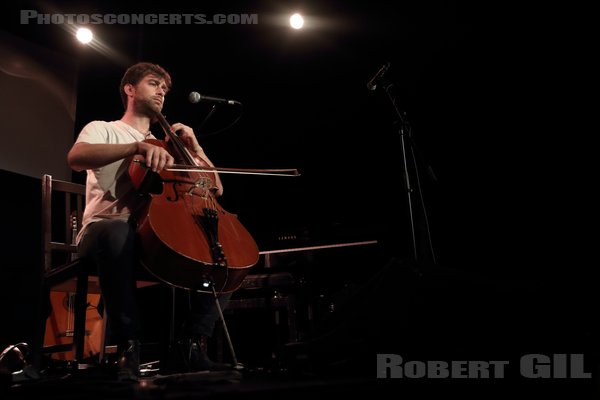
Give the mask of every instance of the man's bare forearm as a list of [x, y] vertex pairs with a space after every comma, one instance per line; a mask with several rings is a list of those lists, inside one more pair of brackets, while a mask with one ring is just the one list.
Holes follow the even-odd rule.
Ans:
[[96, 144], [81, 142], [75, 144], [70, 151], [67, 158], [69, 166], [76, 171], [99, 168], [119, 160], [129, 157], [138, 153], [138, 142], [123, 144]]

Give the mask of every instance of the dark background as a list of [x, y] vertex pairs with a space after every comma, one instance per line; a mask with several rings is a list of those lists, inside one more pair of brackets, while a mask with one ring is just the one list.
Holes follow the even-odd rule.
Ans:
[[[597, 334], [595, 285], [598, 275], [583, 255], [589, 242], [575, 223], [587, 214], [573, 202], [578, 193], [571, 170], [574, 140], [581, 134], [571, 129], [578, 120], [569, 91], [578, 82], [577, 51], [565, 23], [573, 21], [569, 11], [556, 7], [510, 3], [434, 1], [284, 2], [277, 1], [180, 3], [79, 2], [70, 5], [46, 2], [19, 2], [3, 8], [4, 27], [15, 35], [73, 58], [79, 66], [77, 114], [74, 137], [88, 121], [120, 119], [122, 111], [117, 85], [126, 67], [137, 61], [157, 62], [172, 73], [174, 84], [163, 111], [169, 121], [192, 125], [207, 153], [217, 166], [252, 168], [299, 168], [302, 178], [223, 176], [226, 189], [221, 203], [240, 218], [264, 250], [275, 246], [278, 234], [308, 232], [313, 244], [376, 239], [381, 245], [366, 259], [342, 251], [336, 260], [323, 257], [316, 274], [337, 290], [339, 282], [364, 283], [363, 276], [375, 276], [376, 286], [365, 285], [368, 297], [346, 295], [346, 304], [360, 303], [357, 314], [325, 322], [342, 328], [341, 336], [366, 338], [369, 351], [400, 352], [407, 347], [431, 350], [430, 359], [440, 359], [449, 348], [478, 357], [504, 350], [524, 354], [534, 352], [592, 352]], [[105, 51], [81, 47], [59, 25], [19, 25], [18, 10], [31, 8], [40, 12], [103, 13], [258, 13], [258, 25], [95, 25], [95, 34], [105, 44]], [[372, 93], [365, 85], [386, 61], [392, 63], [386, 77], [400, 109], [405, 111], [420, 155], [419, 176], [437, 263], [420, 281], [407, 271], [405, 260], [412, 258], [407, 198], [403, 184], [402, 154], [396, 116], [381, 87]], [[244, 104], [242, 118], [230, 129], [210, 135], [237, 117], [237, 108], [222, 108], [201, 128], [210, 105], [188, 103], [189, 91], [238, 100]], [[294, 32], [284, 24], [288, 14], [296, 9], [307, 15], [306, 29]], [[38, 251], [37, 241], [7, 240], [3, 245], [31, 255]], [[2, 264], [9, 282], [24, 272], [11, 261]], [[414, 195], [417, 226], [423, 230], [420, 196]], [[35, 222], [23, 234], [37, 235]], [[14, 233], [16, 223], [9, 218], [5, 223]], [[427, 172], [426, 164], [436, 173], [434, 181]], [[73, 180], [83, 182], [83, 174], [73, 174]], [[26, 264], [35, 270], [34, 258]], [[359, 261], [360, 267], [345, 268]]]

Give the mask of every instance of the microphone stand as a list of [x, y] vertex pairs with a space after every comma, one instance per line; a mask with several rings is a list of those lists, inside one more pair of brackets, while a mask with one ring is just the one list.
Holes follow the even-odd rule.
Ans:
[[217, 104], [213, 104], [213, 105], [211, 108], [211, 109], [207, 115], [199, 126], [198, 130], [200, 131], [204, 126], [211, 116], [213, 115], [217, 108]]
[[[398, 131], [400, 138], [404, 184], [407, 197], [407, 202], [410, 226], [410, 237], [415, 265], [411, 267], [418, 276], [423, 276], [418, 267], [423, 262], [426, 257], [425, 252], [421, 255], [419, 251], [417, 232], [415, 222], [415, 208], [413, 194], [417, 191], [418, 195], [419, 206], [422, 211], [423, 217], [424, 230], [426, 235], [425, 239], [428, 245], [428, 254], [432, 263], [436, 265], [436, 259], [434, 250], [432, 246], [430, 229], [420, 181], [416, 155], [420, 156], [422, 162], [426, 165], [432, 179], [436, 180], [435, 176], [431, 167], [425, 162], [412, 137], [412, 131], [405, 112], [398, 107], [396, 98], [392, 92], [393, 84], [385, 82], [384, 77], [379, 77], [379, 82], [383, 88], [387, 97], [391, 103], [397, 117]], [[415, 183], [411, 183], [411, 176], [409, 167], [413, 167], [415, 178]]]

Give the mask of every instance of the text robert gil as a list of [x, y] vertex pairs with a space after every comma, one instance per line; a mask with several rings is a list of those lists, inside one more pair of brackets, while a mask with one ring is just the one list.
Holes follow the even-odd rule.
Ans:
[[[466, 378], [470, 379], [505, 378], [505, 368], [509, 365], [509, 361], [408, 361], [404, 362], [401, 356], [396, 354], [377, 354], [377, 378]], [[529, 378], [591, 378], [592, 374], [584, 369], [584, 354], [554, 354], [550, 355], [536, 354], [528, 354], [522, 356], [519, 361], [519, 372], [522, 377]]]

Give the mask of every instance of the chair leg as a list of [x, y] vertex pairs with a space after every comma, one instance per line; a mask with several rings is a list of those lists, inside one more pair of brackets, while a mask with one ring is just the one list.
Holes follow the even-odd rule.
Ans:
[[75, 300], [75, 305], [74, 328], [73, 339], [75, 354], [75, 364], [82, 361], [84, 357], [85, 332], [86, 314], [87, 309], [88, 275], [83, 269], [78, 273]]

